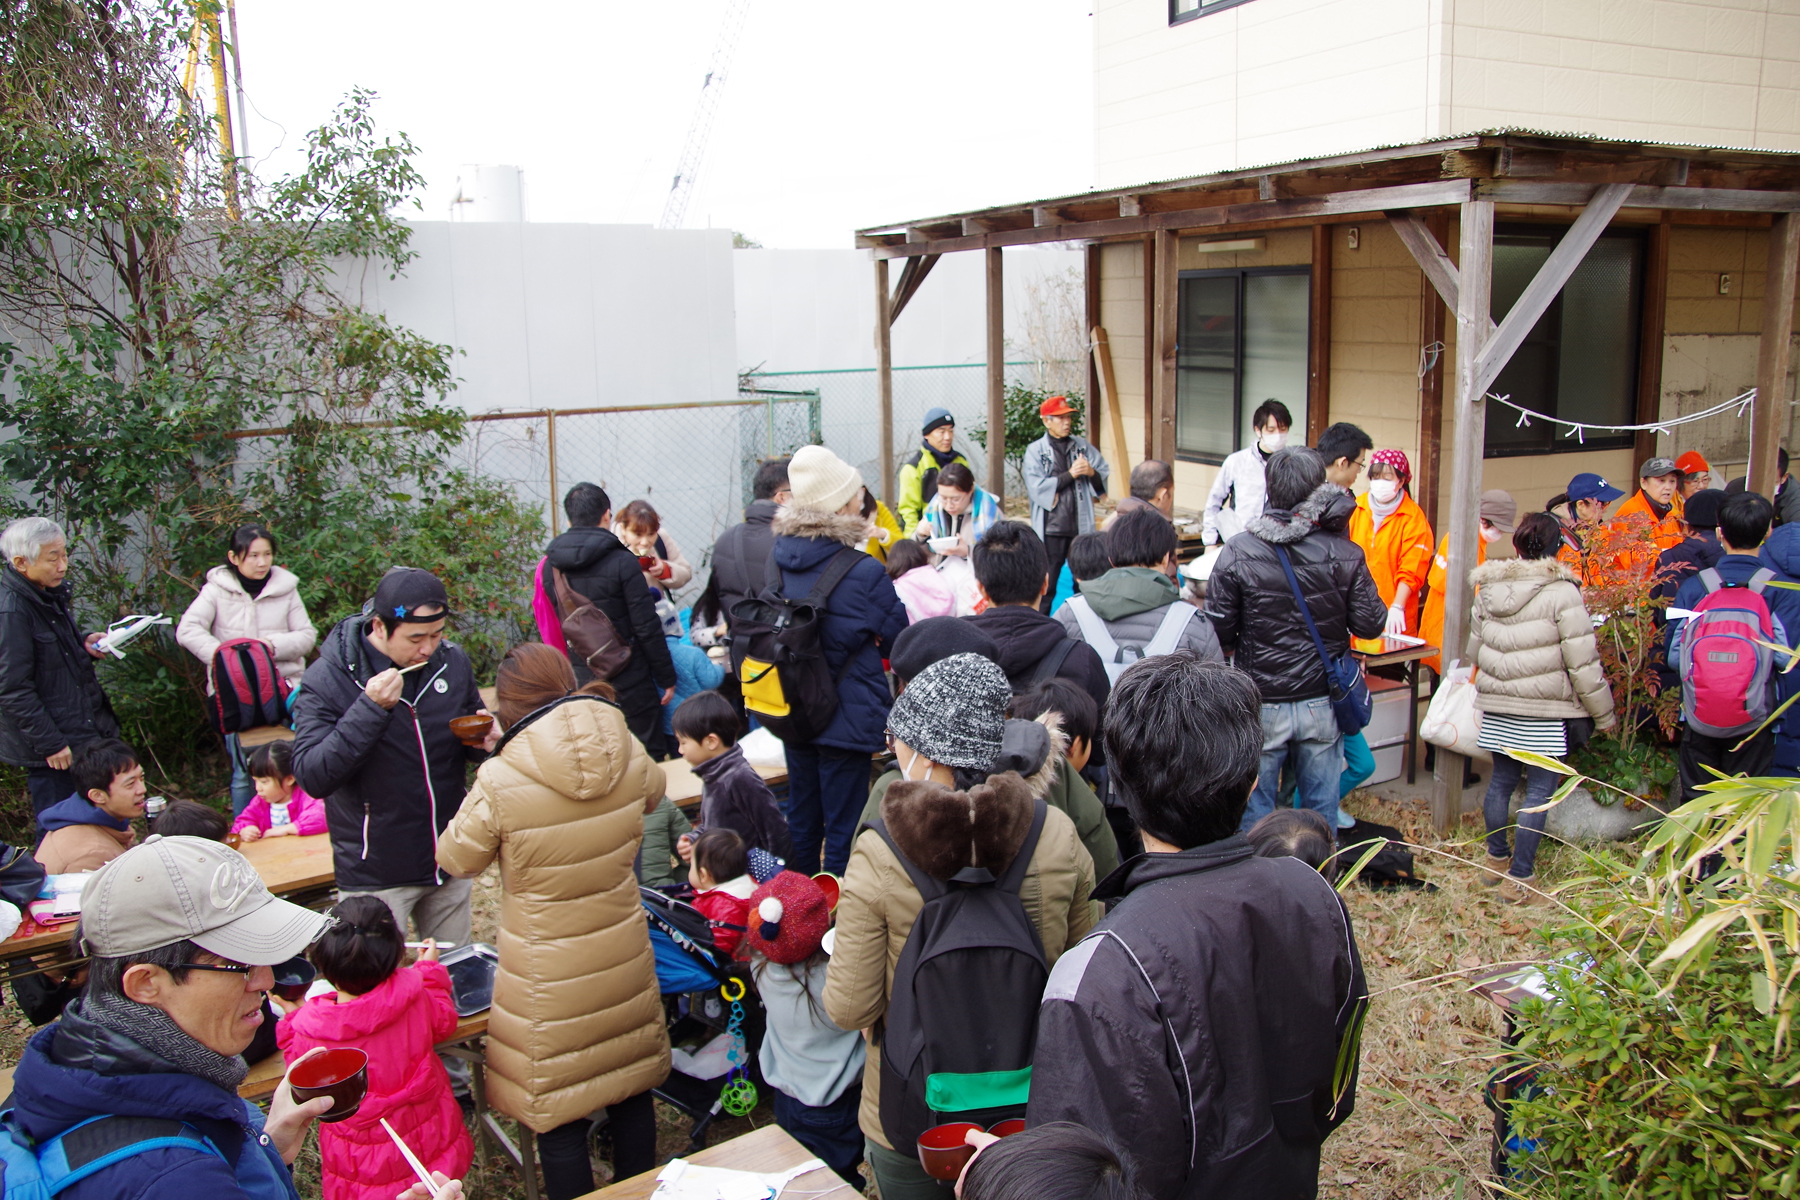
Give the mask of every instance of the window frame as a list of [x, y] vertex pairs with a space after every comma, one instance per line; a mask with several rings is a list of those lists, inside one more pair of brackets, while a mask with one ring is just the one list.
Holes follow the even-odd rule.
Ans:
[[1218, 0], [1214, 3], [1207, 4], [1202, 0], [1202, 6], [1186, 13], [1178, 13], [1176, 7], [1178, 0], [1168, 0], [1169, 26], [1174, 27], [1248, 3], [1251, 0]]
[[[1600, 235], [1602, 239], [1631, 241], [1635, 246], [1637, 258], [1636, 286], [1627, 327], [1632, 346], [1626, 360], [1631, 364], [1622, 425], [1635, 421], [1636, 399], [1642, 373], [1643, 313], [1649, 257], [1647, 230], [1634, 226], [1610, 226]], [[1483, 443], [1483, 459], [1502, 459], [1632, 448], [1635, 436], [1629, 433], [1606, 435], [1588, 434], [1585, 439], [1561, 436], [1563, 427], [1552, 425], [1548, 446], [1514, 446], [1495, 448]], [[1573, 226], [1559, 222], [1512, 221], [1495, 225], [1494, 236], [1542, 237], [1553, 234], [1552, 251]], [[1554, 313], [1560, 317], [1565, 292], [1560, 288], [1540, 322]], [[1493, 419], [1503, 413], [1517, 419], [1517, 413], [1501, 405], [1489, 415], [1488, 428], [1493, 428]], [[1557, 361], [1559, 369], [1564, 347], [1558, 332]], [[1560, 411], [1560, 394], [1555, 407]], [[1495, 319], [1504, 319], [1496, 312]]]
[[[1311, 302], [1313, 267], [1309, 264], [1290, 264], [1281, 266], [1187, 269], [1177, 271], [1177, 338], [1181, 323], [1180, 282], [1190, 279], [1233, 277], [1237, 281], [1236, 320], [1234, 324], [1232, 419], [1232, 452], [1244, 448], [1245, 432], [1241, 427], [1244, 419], [1243, 401], [1245, 337], [1247, 325], [1244, 312], [1246, 281], [1249, 277], [1298, 276], [1307, 278], [1307, 366], [1310, 371], [1313, 314]], [[1176, 396], [1171, 398], [1171, 403], [1177, 403], [1174, 460], [1216, 466], [1222, 465], [1225, 457], [1180, 449], [1180, 430], [1178, 401], [1182, 368], [1176, 367]], [[1178, 341], [1176, 361], [1179, 365], [1180, 349]], [[1310, 405], [1310, 388], [1307, 398]]]

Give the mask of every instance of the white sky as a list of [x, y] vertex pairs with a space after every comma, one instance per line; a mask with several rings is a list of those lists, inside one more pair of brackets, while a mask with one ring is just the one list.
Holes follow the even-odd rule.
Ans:
[[[685, 225], [734, 227], [770, 247], [850, 247], [854, 228], [1076, 192], [1092, 185], [1090, 0], [914, 0], [905, 4], [751, 0]], [[524, 168], [529, 220], [648, 224], [658, 220], [721, 24], [726, 0], [638, 3], [549, 0], [523, 7], [456, 0], [237, 0], [251, 151], [264, 178], [295, 169], [304, 135], [355, 85], [379, 92], [375, 116], [383, 130], [407, 132], [420, 149], [415, 164], [429, 182], [419, 218], [444, 219], [460, 165], [510, 163]]]

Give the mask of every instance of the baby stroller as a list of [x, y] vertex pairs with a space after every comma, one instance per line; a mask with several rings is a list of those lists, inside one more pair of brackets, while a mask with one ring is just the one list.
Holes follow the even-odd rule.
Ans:
[[708, 1126], [726, 1107], [729, 1088], [742, 1078], [764, 1086], [756, 1060], [766, 1022], [747, 964], [732, 961], [715, 948], [708, 918], [690, 905], [651, 888], [640, 887], [641, 900], [646, 912], [675, 1063], [667, 1082], [652, 1091], [656, 1097], [679, 1109], [692, 1120], [688, 1153], [705, 1148]]

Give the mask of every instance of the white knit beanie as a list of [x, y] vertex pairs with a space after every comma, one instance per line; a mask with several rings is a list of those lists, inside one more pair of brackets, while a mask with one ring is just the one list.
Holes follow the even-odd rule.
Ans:
[[859, 472], [823, 446], [807, 445], [798, 449], [789, 461], [788, 480], [794, 507], [835, 513], [854, 498], [865, 483]]

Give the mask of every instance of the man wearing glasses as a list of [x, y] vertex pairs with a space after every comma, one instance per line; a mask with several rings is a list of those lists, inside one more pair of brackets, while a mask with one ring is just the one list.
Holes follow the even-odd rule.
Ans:
[[40, 1163], [51, 1161], [51, 1140], [81, 1130], [58, 1143], [72, 1173], [113, 1153], [120, 1157], [59, 1193], [64, 1199], [296, 1197], [290, 1170], [312, 1121], [331, 1107], [329, 1097], [296, 1104], [284, 1078], [266, 1116], [236, 1093], [248, 1070], [242, 1055], [262, 1021], [262, 993], [273, 986], [272, 966], [301, 954], [325, 929], [330, 918], [274, 897], [247, 861], [225, 845], [202, 838], [152, 836], [95, 872], [85, 886], [77, 945], [91, 956], [85, 992], [30, 1041], [14, 1076], [13, 1127], [35, 1143]]

